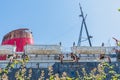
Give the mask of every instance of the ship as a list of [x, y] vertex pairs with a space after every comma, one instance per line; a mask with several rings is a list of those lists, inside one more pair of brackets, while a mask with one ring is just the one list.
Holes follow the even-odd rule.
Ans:
[[[116, 80], [120, 79], [120, 45], [112, 46], [104, 46], [103, 42], [101, 46], [92, 46], [90, 39], [93, 37], [89, 35], [85, 21], [86, 17], [83, 13], [81, 5], [79, 3], [81, 13], [80, 17], [82, 17], [82, 21], [79, 39], [77, 44], [76, 46], [75, 41], [69, 48], [70, 51], [64, 51], [64, 46], [63, 48], [61, 41], [57, 44], [47, 45], [49, 44], [43, 44], [39, 45], [34, 43], [34, 40], [33, 35], [30, 29], [26, 28], [22, 28], [14, 30], [13, 30], [5, 35], [4, 36], [2, 42], [0, 46], [0, 80], [4, 80], [2, 77], [9, 76], [5, 80]], [[89, 46], [81, 46], [82, 36], [83, 27], [85, 27], [88, 43], [89, 41]], [[53, 79], [57, 77], [55, 76], [64, 77], [60, 79]], [[120, 42], [117, 39], [113, 38], [116, 42]], [[26, 63], [23, 64], [24, 60], [25, 62], [27, 57], [28, 58]], [[20, 61], [20, 64], [18, 64], [18, 61]]]
[[[25, 28], [20, 28], [22, 29], [17, 29], [10, 32], [6, 34], [3, 38], [0, 48], [0, 68], [5, 68], [10, 61], [10, 56], [14, 54], [17, 55], [17, 60], [19, 60], [23, 59], [25, 55], [28, 55], [30, 59], [26, 65], [25, 67], [28, 68], [26, 69], [32, 68], [33, 72], [32, 76], [34, 76], [29, 80], [38, 80], [42, 70], [44, 70], [44, 72], [48, 73], [48, 67], [51, 66], [53, 67], [53, 73], [59, 73], [60, 76], [61, 74], [62, 76], [63, 72], [67, 72], [67, 74], [71, 77], [76, 77], [76, 73], [78, 70], [78, 73], [83, 75], [81, 71], [82, 71], [82, 68], [85, 68], [88, 73], [95, 67], [97, 67], [98, 64], [102, 62], [106, 62], [111, 64], [114, 65], [114, 70], [118, 72], [119, 74], [120, 66], [119, 60], [120, 58], [119, 52], [116, 52], [116, 50], [118, 50], [117, 46], [112, 46], [108, 47], [102, 46], [91, 46], [93, 47], [87, 46], [76, 46], [73, 42], [73, 44], [70, 48], [71, 51], [67, 52], [62, 51], [63, 47], [62, 48], [61, 41], [59, 44], [47, 45], [40, 45], [34, 44], [33, 34], [32, 33], [29, 29]], [[13, 76], [17, 73], [16, 72], [21, 66], [20, 64], [16, 64], [13, 69], [9, 72], [8, 77], [9, 75], [9, 80], [15, 80], [17, 79]], [[50, 76], [47, 74], [45, 74], [45, 78], [44, 80]], [[13, 77], [10, 77], [11, 76]]]

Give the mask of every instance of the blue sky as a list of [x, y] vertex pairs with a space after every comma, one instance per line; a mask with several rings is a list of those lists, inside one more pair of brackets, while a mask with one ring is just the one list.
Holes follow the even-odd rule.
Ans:
[[[120, 12], [118, 12], [118, 8], [120, 8], [120, 0], [16, 0], [1, 0], [0, 3], [0, 28], [1, 26], [0, 33], [0, 40], [2, 41], [3, 36], [10, 31], [15, 29], [22, 28], [29, 28], [33, 32], [34, 40], [35, 44], [57, 44], [62, 41], [62, 45], [68, 47], [72, 46], [72, 42], [76, 42], [77, 45], [78, 40], [81, 22], [81, 18], [77, 17], [80, 13], [79, 6], [79, 2], [80, 2], [83, 8], [84, 13], [87, 14], [87, 18], [86, 21], [89, 32], [89, 34], [93, 36], [92, 41], [91, 39], [92, 43], [93, 46], [97, 46], [101, 45], [102, 42], [104, 42], [106, 46], [115, 45], [115, 43], [112, 37], [116, 37], [116, 38], [120, 39]], [[84, 42], [83, 45], [87, 45], [87, 42]], [[84, 35], [82, 36], [86, 37], [85, 34], [83, 33]]]

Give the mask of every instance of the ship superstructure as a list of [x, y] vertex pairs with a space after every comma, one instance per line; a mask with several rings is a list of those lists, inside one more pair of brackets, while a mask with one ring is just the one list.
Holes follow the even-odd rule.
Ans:
[[[104, 62], [114, 65], [114, 70], [118, 73], [120, 73], [120, 62], [119, 64], [120, 56], [120, 46], [104, 46], [104, 42], [101, 46], [92, 46], [91, 40], [92, 36], [89, 35], [85, 21], [86, 17], [87, 16], [84, 16], [81, 5], [80, 4], [80, 9], [81, 13], [80, 17], [82, 17], [82, 21], [80, 33], [77, 46], [74, 41], [73, 45], [68, 49], [71, 51], [64, 51], [64, 47], [61, 45], [62, 43], [50, 45], [44, 44], [46, 45], [40, 45], [34, 44], [33, 36], [31, 31], [29, 29], [25, 28], [17, 29], [10, 32], [6, 34], [3, 38], [2, 42], [0, 46], [0, 69], [3, 68], [3, 70], [5, 70], [5, 69], [10, 72], [8, 72], [9, 80], [16, 80], [16, 74], [20, 72], [20, 74], [22, 70], [26, 70], [22, 77], [28, 76], [32, 76], [27, 80], [45, 80], [52, 75], [57, 73], [58, 74], [62, 77], [63, 77], [63, 74], [74, 78], [74, 79], [71, 80], [76, 80], [75, 78], [79, 76], [78, 74], [83, 75], [82, 71], [85, 67], [87, 73], [89, 74], [91, 70], [95, 69], [96, 68], [100, 66], [98, 65]], [[81, 47], [83, 26], [84, 26], [86, 31], [87, 37], [88, 43], [89, 41], [89, 46], [82, 46]], [[24, 59], [26, 59], [26, 55], [29, 59], [29, 61], [25, 64], [23, 64]], [[110, 74], [109, 76], [106, 76], [107, 80], [111, 79], [111, 78]], [[33, 71], [32, 74], [28, 75], [29, 74], [29, 70]], [[21, 61], [20, 64], [16, 64], [17, 62], [14, 61]], [[108, 69], [106, 73], [110, 73]], [[5, 71], [4, 71], [3, 71], [2, 75], [4, 75]], [[81, 80], [80, 77], [78, 80]], [[114, 38], [116, 41], [118, 40]], [[10, 65], [14, 64], [13, 66]], [[51, 74], [50, 72], [51, 69]]]
[[[72, 77], [76, 77], [76, 72], [77, 70], [80, 74], [81, 72], [81, 68], [87, 68], [88, 70], [93, 68], [97, 66], [100, 62], [107, 62], [112, 64], [115, 65], [115, 69], [119, 70], [119, 61], [120, 55], [119, 57], [119, 52], [116, 52], [116, 50], [119, 51], [119, 46], [112, 46], [108, 47], [102, 46], [91, 46], [93, 47], [87, 46], [76, 46], [73, 42], [73, 44], [69, 49], [71, 50], [68, 52], [63, 51], [64, 47], [60, 44], [62, 43], [50, 45], [39, 45], [33, 44], [33, 38], [31, 32], [28, 31], [29, 30], [24, 28], [20, 29], [14, 30], [3, 37], [2, 45], [0, 47], [0, 56], [2, 56], [0, 60], [0, 68], [5, 68], [11, 61], [11, 57], [9, 56], [17, 55], [14, 57], [18, 60], [24, 59], [24, 56], [29, 56], [29, 62], [25, 65], [26, 69], [32, 68], [34, 72], [32, 72], [36, 75], [33, 75], [33, 78], [35, 78], [30, 80], [38, 80], [38, 76], [40, 75], [40, 71], [44, 70], [47, 74], [48, 72], [47, 68], [50, 66], [53, 66], [54, 73], [59, 73], [61, 76], [64, 71], [68, 73], [68, 75]], [[18, 70], [21, 66], [20, 64], [16, 64], [12, 74], [10, 71], [9, 76], [14, 76], [16, 74], [16, 70]], [[9, 80], [15, 80], [15, 78], [12, 78], [10, 77]], [[50, 75], [46, 74], [45, 77], [45, 79]], [[13, 32], [17, 33], [19, 34], [14, 34]], [[14, 36], [13, 38], [13, 35], [17, 35], [19, 36]], [[20, 34], [25, 34], [25, 36], [23, 35]], [[3, 56], [4, 55], [6, 56]]]

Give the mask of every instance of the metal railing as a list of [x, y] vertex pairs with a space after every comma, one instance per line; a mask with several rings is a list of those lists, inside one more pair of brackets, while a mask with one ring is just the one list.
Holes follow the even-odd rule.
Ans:
[[39, 54], [37, 55], [46, 54], [61, 54], [61, 46], [57, 45], [26, 45], [24, 48], [26, 54]]
[[93, 47], [85, 46], [75, 46], [71, 47], [72, 52], [76, 54], [109, 54], [114, 52], [114, 48], [116, 47], [101, 47], [97, 46]]
[[1, 45], [0, 48], [0, 54], [11, 54], [15, 53], [16, 49], [16, 47], [11, 45]]

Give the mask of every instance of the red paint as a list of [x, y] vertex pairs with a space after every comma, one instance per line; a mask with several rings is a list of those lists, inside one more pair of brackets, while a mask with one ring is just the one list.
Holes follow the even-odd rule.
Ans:
[[[30, 32], [29, 29], [25, 28], [20, 28], [22, 29], [17, 29], [12, 31], [8, 33], [4, 36], [2, 41], [2, 45], [15, 45], [16, 47], [16, 52], [24, 52], [24, 46], [27, 44], [33, 44], [33, 39], [31, 30]], [[0, 54], [0, 60], [6, 60], [7, 55], [6, 54], [2, 54], [1, 56]]]
[[3, 54], [4, 55], [0, 55], [0, 60], [6, 60], [7, 55]]
[[2, 45], [16, 45], [16, 52], [23, 52], [24, 50], [24, 46], [27, 44], [33, 44], [33, 39], [31, 38], [12, 38], [14, 39], [6, 40], [3, 42], [2, 41]]

